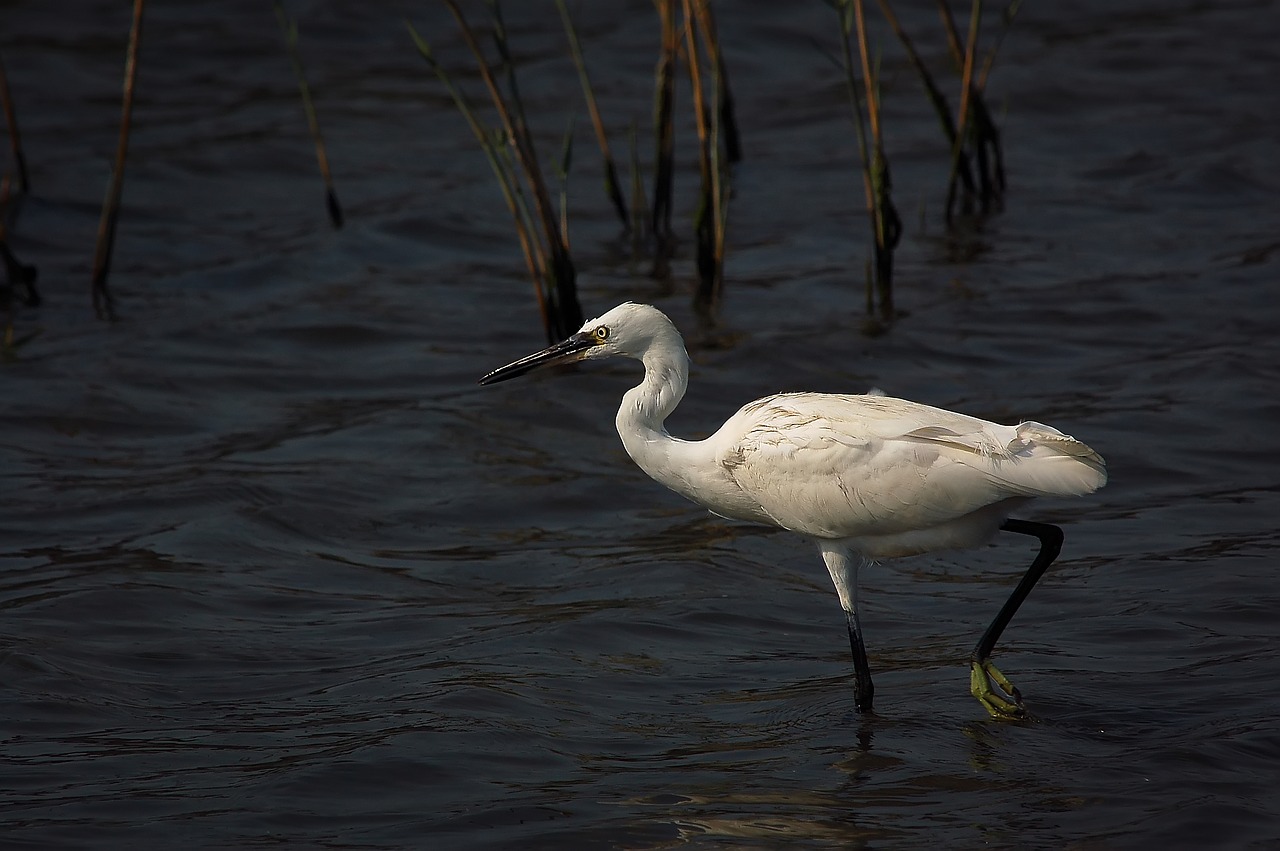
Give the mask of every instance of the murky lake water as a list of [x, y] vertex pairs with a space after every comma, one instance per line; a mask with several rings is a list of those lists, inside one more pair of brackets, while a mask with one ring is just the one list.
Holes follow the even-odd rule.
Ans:
[[[687, 332], [695, 364], [689, 398], [669, 423], [676, 434], [702, 436], [745, 401], [777, 390], [886, 391], [994, 419], [1041, 418], [1089, 442], [1108, 458], [1112, 484], [1091, 499], [1036, 505], [1029, 515], [1067, 528], [1065, 552], [1007, 631], [996, 658], [1026, 694], [1035, 722], [993, 723], [968, 694], [966, 655], [1032, 554], [1014, 535], [978, 551], [900, 561], [864, 572], [864, 615], [878, 688], [875, 717], [854, 714], [845, 624], [820, 559], [793, 536], [719, 521], [664, 491], [629, 463], [613, 431], [613, 406], [638, 373], [628, 363], [480, 389], [477, 377], [543, 342], [506, 213], [464, 125], [413, 50], [401, 21], [409, 16], [455, 69], [467, 66], [454, 26], [437, 4], [292, 3], [348, 227], [331, 231], [294, 82], [269, 7], [246, 2], [149, 7], [114, 280], [122, 320], [94, 320], [87, 295], [92, 243], [115, 140], [128, 3], [0, 3], [0, 47], [18, 107], [34, 183], [10, 242], [22, 260], [39, 265], [45, 306], [16, 312], [16, 332], [43, 331], [0, 371], [0, 608], [0, 843], [5, 847], [669, 847], [1273, 847], [1280, 839], [1280, 605], [1276, 427], [1280, 424], [1280, 220], [1275, 80], [1280, 77], [1280, 3], [1026, 3], [989, 85], [1003, 127], [1011, 189], [1005, 211], [959, 239], [939, 224], [945, 169], [936, 125], [896, 45], [883, 36], [888, 143], [907, 232], [897, 260], [901, 320], [883, 337], [860, 335], [866, 224], [828, 7], [743, 1], [718, 7], [747, 150], [734, 179], [726, 301], [716, 329], [700, 329], [689, 306], [691, 248], [686, 240], [668, 285], [629, 263], [595, 175], [596, 153], [581, 119], [573, 189], [573, 240], [589, 314], [629, 298], [657, 303]], [[628, 122], [647, 120], [658, 27], [650, 4], [638, 0], [579, 11], [587, 57], [620, 147]], [[508, 9], [530, 101], [551, 151], [580, 95], [551, 3]], [[684, 126], [678, 201], [685, 235], [696, 169]], [[940, 43], [931, 3], [900, 13], [933, 53]]]

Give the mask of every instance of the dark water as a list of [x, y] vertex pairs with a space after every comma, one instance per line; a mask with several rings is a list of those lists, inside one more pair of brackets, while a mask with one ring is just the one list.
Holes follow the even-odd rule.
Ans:
[[[777, 390], [886, 391], [996, 419], [1041, 418], [1085, 439], [1109, 459], [1112, 483], [1095, 498], [1036, 506], [1030, 515], [1068, 528], [1065, 553], [1014, 622], [996, 657], [1027, 696], [1035, 723], [993, 723], [967, 694], [966, 654], [1031, 554], [1025, 541], [883, 565], [864, 574], [864, 611], [879, 693], [875, 718], [854, 715], [843, 619], [819, 558], [797, 538], [713, 519], [649, 482], [626, 458], [612, 429], [612, 408], [637, 371], [626, 364], [480, 389], [474, 379], [543, 341], [508, 222], [483, 160], [402, 29], [408, 15], [456, 68], [465, 62], [454, 28], [437, 4], [293, 3], [348, 226], [329, 230], [294, 82], [267, 3], [151, 5], [114, 278], [122, 320], [94, 320], [87, 296], [93, 232], [114, 146], [128, 3], [0, 2], [0, 46], [18, 107], [34, 181], [11, 245], [41, 270], [45, 306], [16, 313], [16, 332], [43, 331], [0, 371], [0, 843], [6, 848], [105, 847], [823, 847], [1264, 848], [1280, 843], [1280, 605], [1276, 427], [1280, 422], [1280, 220], [1275, 80], [1280, 78], [1280, 3], [1027, 3], [989, 85], [1005, 134], [1011, 192], [1004, 213], [955, 238], [940, 226], [944, 160], [933, 119], [895, 44], [883, 37], [888, 143], [907, 234], [898, 256], [898, 300], [908, 314], [881, 338], [859, 334], [866, 229], [841, 78], [823, 51], [834, 50], [833, 14], [822, 4], [729, 3], [719, 8], [748, 156], [735, 176], [725, 306], [717, 329], [700, 329], [688, 306], [692, 262], [685, 244], [667, 284], [630, 262], [600, 192], [583, 118], [572, 185], [575, 250], [589, 313], [629, 298], [657, 302], [688, 332], [695, 365], [690, 397], [670, 423], [676, 434], [703, 435], [744, 401]], [[593, 74], [620, 146], [628, 122], [647, 120], [657, 30], [651, 5], [594, 3], [579, 13]], [[529, 104], [552, 151], [579, 93], [551, 4], [507, 9], [522, 54]], [[900, 13], [934, 55], [940, 42], [931, 3]], [[695, 168], [684, 127], [680, 213], [685, 234]]]

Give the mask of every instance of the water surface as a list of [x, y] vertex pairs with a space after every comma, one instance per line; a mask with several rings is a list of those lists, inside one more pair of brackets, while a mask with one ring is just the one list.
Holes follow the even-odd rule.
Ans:
[[[121, 320], [104, 324], [88, 308], [88, 262], [115, 138], [127, 9], [119, 3], [82, 3], [73, 21], [46, 3], [18, 0], [0, 8], [0, 45], [21, 119], [34, 185], [10, 241], [23, 260], [39, 265], [45, 306], [16, 313], [15, 330], [43, 332], [0, 370], [0, 476], [0, 810], [5, 848], [305, 845], [366, 848], [761, 847], [1268, 847], [1280, 840], [1276, 476], [1280, 402], [1275, 85], [1280, 16], [1275, 2], [1029, 4], [1002, 50], [990, 86], [1004, 132], [1010, 191], [1004, 212], [953, 236], [940, 224], [945, 155], [917, 83], [883, 34], [888, 142], [907, 233], [898, 255], [899, 321], [883, 337], [860, 334], [867, 227], [828, 7], [729, 3], [718, 12], [744, 130], [746, 158], [734, 176], [726, 300], [716, 328], [701, 327], [690, 308], [691, 245], [683, 245], [667, 282], [630, 261], [595, 176], [596, 154], [582, 119], [571, 187], [574, 249], [588, 313], [630, 298], [658, 303], [686, 331], [695, 364], [689, 398], [668, 424], [677, 435], [703, 436], [746, 400], [784, 389], [888, 392], [997, 419], [1040, 418], [1086, 440], [1108, 458], [1112, 484], [1091, 499], [1037, 504], [1029, 515], [1067, 528], [1065, 552], [1006, 633], [996, 658], [1026, 694], [1035, 722], [993, 723], [967, 693], [966, 655], [1033, 553], [1014, 535], [981, 550], [894, 562], [864, 572], [864, 613], [878, 689], [875, 717], [854, 714], [844, 622], [820, 559], [795, 537], [714, 519], [655, 485], [629, 463], [613, 432], [612, 409], [638, 371], [627, 363], [479, 389], [477, 377], [543, 343], [515, 242], [482, 156], [404, 34], [407, 15], [459, 70], [467, 60], [450, 19], [434, 4], [292, 4], [348, 225], [331, 231], [288, 61], [270, 12], [250, 2], [150, 8], [114, 275]], [[619, 146], [630, 121], [647, 121], [657, 30], [650, 3], [585, 4], [578, 14], [592, 71]], [[550, 156], [580, 93], [553, 10], [508, 9], [530, 106]], [[685, 125], [677, 203], [686, 234], [696, 171]], [[900, 12], [934, 56], [940, 44], [931, 3]]]

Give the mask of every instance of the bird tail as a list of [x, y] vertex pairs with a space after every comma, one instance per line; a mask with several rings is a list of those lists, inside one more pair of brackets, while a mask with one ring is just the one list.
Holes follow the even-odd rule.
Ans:
[[1008, 448], [1013, 455], [1030, 463], [1017, 464], [1019, 484], [1042, 495], [1074, 496], [1092, 493], [1105, 485], [1108, 479], [1105, 460], [1088, 445], [1049, 426], [1028, 420], [1017, 427], [1017, 440]]

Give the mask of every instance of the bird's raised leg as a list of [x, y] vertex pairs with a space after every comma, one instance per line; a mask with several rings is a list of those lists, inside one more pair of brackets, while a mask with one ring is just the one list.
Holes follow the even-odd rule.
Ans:
[[872, 711], [874, 688], [864, 642], [857, 608], [858, 570], [862, 562], [861, 557], [852, 557], [848, 549], [834, 542], [822, 541], [819, 546], [846, 615], [855, 673], [854, 688], [855, 707], [860, 712], [868, 713]]
[[990, 660], [990, 654], [1005, 628], [1037, 582], [1059, 554], [1063, 540], [1061, 528], [1050, 524], [1008, 518], [1001, 527], [1002, 530], [1037, 537], [1040, 542], [1040, 551], [1008, 599], [980, 639], [971, 656], [971, 691], [993, 717], [1007, 719], [1023, 718], [1026, 714], [1019, 691]]

